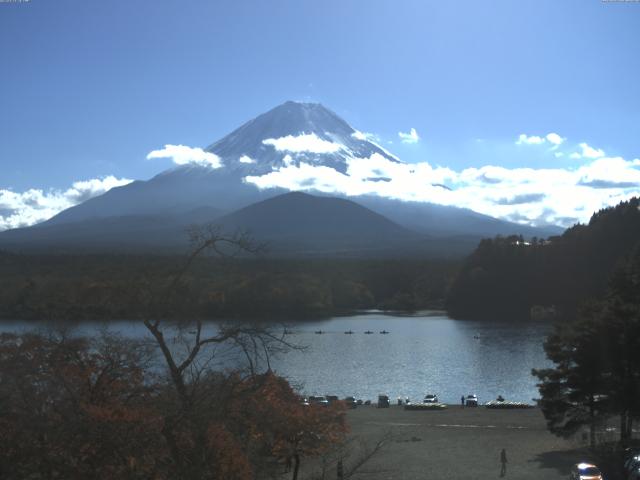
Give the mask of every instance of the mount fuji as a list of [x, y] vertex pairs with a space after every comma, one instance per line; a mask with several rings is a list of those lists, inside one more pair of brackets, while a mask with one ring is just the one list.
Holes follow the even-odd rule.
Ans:
[[[382, 159], [387, 162], [402, 163], [399, 159], [320, 104], [286, 102], [246, 123], [205, 149], [219, 164], [188, 163], [164, 171], [147, 181], [136, 181], [74, 206], [36, 226], [0, 232], [0, 247], [14, 249], [48, 249], [121, 250], [182, 247], [185, 242], [184, 227], [196, 223], [215, 222], [229, 228], [245, 228], [278, 245], [287, 244], [287, 251], [296, 251], [296, 245], [313, 246], [313, 252], [342, 250], [339, 239], [349, 237], [348, 248], [355, 251], [366, 245], [369, 252], [377, 243], [381, 250], [392, 251], [408, 242], [419, 250], [434, 250], [427, 245], [440, 245], [436, 250], [442, 254], [442, 244], [448, 244], [455, 253], [470, 251], [480, 237], [516, 234], [543, 237], [559, 233], [560, 229], [540, 229], [503, 221], [465, 209], [420, 202], [405, 202], [372, 195], [347, 197], [314, 191], [314, 178], [310, 178], [308, 192], [325, 201], [309, 201], [309, 195], [284, 195], [289, 191], [283, 188], [259, 188], [250, 181], [287, 167], [315, 166], [347, 176], [350, 159]], [[302, 217], [288, 216], [300, 202], [304, 203], [304, 215], [314, 219], [317, 226], [302, 233], [298, 227]], [[239, 212], [282, 195], [286, 199], [257, 208], [258, 216]], [[340, 197], [342, 204], [328, 203], [329, 196]], [[349, 215], [335, 217], [341, 208], [347, 208]], [[265, 228], [271, 217], [276, 228]], [[352, 225], [359, 225], [361, 236], [357, 235]], [[382, 176], [371, 180], [386, 181]], [[321, 240], [330, 237], [331, 243]]]

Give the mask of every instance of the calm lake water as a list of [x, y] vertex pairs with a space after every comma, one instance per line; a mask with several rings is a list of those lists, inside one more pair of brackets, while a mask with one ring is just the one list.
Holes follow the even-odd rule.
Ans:
[[[542, 345], [552, 326], [547, 323], [517, 322], [513, 323], [452, 320], [442, 313], [425, 312], [414, 315], [397, 315], [374, 313], [337, 317], [319, 321], [303, 323], [290, 327], [289, 341], [308, 347], [303, 351], [292, 351], [273, 359], [272, 368], [311, 395], [335, 394], [341, 397], [352, 395], [358, 398], [375, 400], [380, 392], [394, 399], [399, 396], [420, 400], [428, 393], [436, 393], [441, 401], [448, 403], [459, 403], [461, 394], [476, 393], [482, 402], [494, 399], [500, 394], [509, 400], [530, 402], [538, 396], [535, 378], [531, 376], [531, 369], [548, 366]], [[136, 322], [117, 321], [107, 324], [106, 328], [138, 339], [147, 335], [143, 326]], [[42, 324], [19, 322], [5, 322], [0, 325], [0, 331], [22, 331], [42, 328]], [[94, 334], [104, 324], [82, 323], [75, 326], [79, 334]], [[389, 331], [387, 335], [380, 334], [381, 329]], [[354, 331], [352, 335], [344, 334], [349, 330]], [[368, 330], [374, 331], [369, 335], [363, 333]], [[326, 333], [314, 334], [318, 329]]]

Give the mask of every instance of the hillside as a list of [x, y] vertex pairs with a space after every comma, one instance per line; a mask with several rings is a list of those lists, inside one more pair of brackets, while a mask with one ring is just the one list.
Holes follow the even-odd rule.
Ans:
[[248, 231], [258, 242], [268, 242], [269, 251], [292, 254], [306, 252], [342, 253], [371, 251], [392, 253], [396, 249], [407, 247], [416, 252], [425, 238], [354, 202], [340, 198], [318, 197], [298, 192], [285, 194], [251, 205], [219, 219], [218, 222], [228, 231], [239, 229]]
[[525, 242], [521, 237], [499, 237], [483, 240], [478, 247], [467, 259], [452, 285], [448, 294], [446, 305], [450, 315], [459, 318], [494, 318], [527, 319], [533, 306], [553, 307], [561, 318], [569, 318], [574, 315], [578, 306], [587, 299], [601, 295], [613, 270], [640, 241], [640, 199], [634, 198], [616, 206], [602, 210], [594, 214], [587, 225], [577, 225], [567, 230], [563, 235], [544, 241]]

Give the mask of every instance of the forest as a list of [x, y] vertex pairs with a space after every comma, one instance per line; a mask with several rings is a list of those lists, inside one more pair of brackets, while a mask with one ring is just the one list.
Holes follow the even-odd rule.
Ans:
[[[193, 315], [209, 318], [304, 319], [363, 309], [411, 310], [427, 308], [442, 308], [447, 288], [459, 267], [458, 260], [408, 259], [267, 259], [259, 256], [235, 258], [205, 257], [197, 259], [182, 282], [180, 301], [174, 307], [176, 316]], [[91, 255], [21, 255], [0, 252], [0, 319], [48, 320], [53, 319], [74, 320], [140, 319], [153, 292], [161, 288], [184, 263], [186, 257], [178, 256]]]
[[[432, 308], [445, 308], [453, 318], [528, 320], [541, 312], [546, 317], [573, 319], [582, 301], [603, 295], [611, 274], [640, 241], [640, 200], [634, 198], [595, 213], [587, 225], [574, 225], [562, 235], [545, 239], [505, 236], [482, 240], [474, 252], [465, 259], [401, 258], [339, 259], [335, 258], [277, 259], [256, 254], [234, 258], [226, 256], [203, 256], [196, 260], [180, 285], [181, 294], [172, 309], [175, 317], [196, 315], [203, 318], [304, 319], [370, 309], [411, 311]], [[139, 319], [153, 296], [184, 264], [186, 256], [137, 255], [19, 254], [0, 251], [0, 319], [46, 320], [54, 319], [75, 320]]]
[[575, 318], [578, 308], [585, 300], [602, 296], [612, 274], [640, 242], [640, 199], [634, 198], [614, 206], [604, 209], [594, 214], [587, 225], [578, 224], [567, 230], [563, 235], [546, 239], [526, 239], [517, 236], [501, 237], [482, 240], [476, 250], [467, 258], [448, 291], [446, 302], [446, 310], [452, 317], [482, 319], [487, 318], [528, 319], [541, 311], [549, 316], [569, 320]]

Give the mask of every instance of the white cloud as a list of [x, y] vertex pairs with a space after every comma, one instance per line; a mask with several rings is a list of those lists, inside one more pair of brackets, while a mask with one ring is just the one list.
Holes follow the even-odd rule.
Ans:
[[375, 142], [379, 142], [380, 141], [379, 137], [375, 134], [371, 133], [363, 132], [356, 130], [351, 136], [358, 140], [365, 141]]
[[601, 158], [605, 156], [605, 152], [600, 149], [596, 149], [590, 146], [586, 143], [580, 143], [579, 145], [581, 149], [581, 157], [586, 158], [592, 159], [596, 159]]
[[[305, 190], [344, 194], [350, 196], [370, 194], [409, 201], [421, 201], [469, 208], [492, 216], [536, 225], [557, 224], [568, 226], [578, 221], [586, 222], [594, 211], [640, 194], [640, 159], [630, 161], [619, 157], [603, 157], [585, 164], [576, 169], [558, 168], [537, 169], [529, 168], [505, 168], [491, 165], [457, 171], [442, 167], [434, 167], [427, 162], [413, 164], [395, 163], [376, 153], [369, 158], [349, 158], [346, 174], [325, 166], [315, 166], [303, 162], [298, 165], [290, 164], [262, 176], [246, 177], [246, 181], [263, 188], [281, 187], [293, 190]], [[438, 187], [438, 184], [448, 186], [451, 190]]]
[[518, 138], [515, 143], [518, 145], [540, 145], [548, 142], [548, 143], [552, 144], [552, 150], [557, 149], [566, 139], [562, 137], [557, 133], [551, 132], [545, 136], [541, 136], [533, 135], [529, 136], [525, 134], [520, 134]]
[[167, 158], [171, 158], [174, 163], [178, 165], [183, 165], [191, 163], [207, 166], [211, 168], [218, 168], [223, 165], [219, 157], [213, 153], [207, 152], [200, 148], [196, 148], [182, 145], [171, 145], [167, 144], [163, 149], [151, 151], [146, 158], [148, 159]]
[[239, 158], [239, 162], [245, 164], [255, 164], [256, 162], [255, 160], [246, 155], [244, 155]]
[[565, 139], [556, 133], [551, 133], [547, 134], [545, 138], [549, 142], [557, 146], [561, 144], [565, 141]]
[[520, 145], [522, 144], [535, 145], [541, 144], [545, 142], [545, 138], [538, 136], [528, 136], [525, 134], [520, 134], [516, 142], [516, 144]]
[[[362, 141], [366, 141], [372, 144], [378, 148], [382, 151], [388, 156], [400, 162], [400, 159], [385, 148], [380, 144], [381, 140], [378, 135], [370, 133], [362, 132], [356, 130], [351, 136], [355, 138]], [[387, 143], [392, 145], [392, 141], [388, 141]]]
[[402, 143], [413, 144], [417, 143], [420, 139], [420, 138], [415, 128], [411, 128], [410, 133], [398, 132], [398, 136], [399, 136], [402, 142]]
[[284, 151], [294, 153], [306, 152], [320, 154], [335, 153], [344, 148], [341, 144], [337, 144], [320, 138], [314, 133], [309, 134], [303, 134], [296, 136], [290, 135], [279, 138], [271, 138], [263, 140], [262, 144], [271, 145], [278, 151]]
[[5, 189], [0, 189], [0, 230], [29, 226], [47, 220], [61, 211], [94, 197], [102, 194], [113, 188], [131, 183], [132, 180], [109, 176], [102, 178], [74, 182], [71, 187], [63, 191], [59, 190], [51, 190], [46, 192], [40, 189], [32, 189], [22, 192], [15, 192]]

